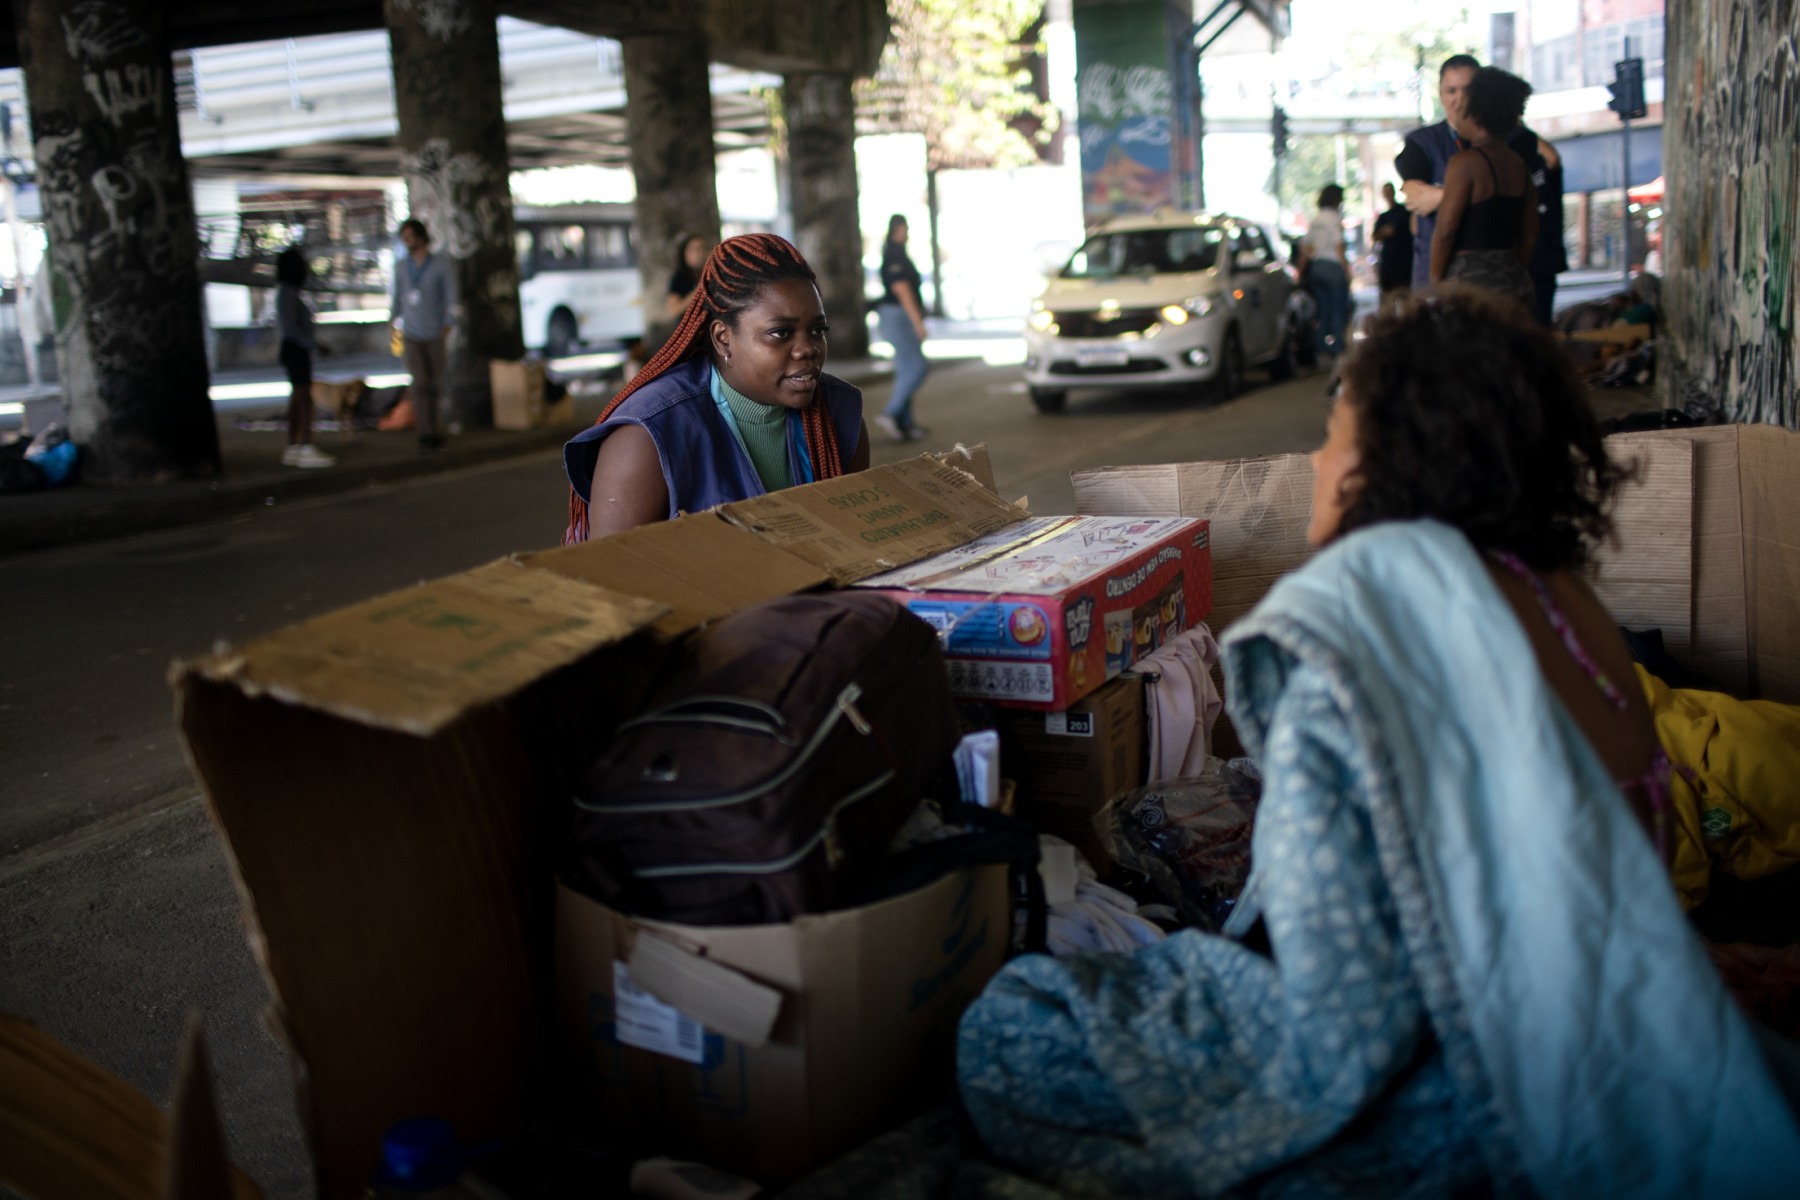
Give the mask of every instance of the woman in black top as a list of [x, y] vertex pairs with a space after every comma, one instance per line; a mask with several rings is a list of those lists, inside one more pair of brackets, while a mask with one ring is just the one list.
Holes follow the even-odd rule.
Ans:
[[1518, 128], [1532, 87], [1522, 79], [1491, 66], [1477, 71], [1467, 87], [1461, 131], [1472, 144], [1449, 159], [1431, 252], [1430, 279], [1435, 283], [1450, 279], [1474, 284], [1515, 298], [1529, 311], [1535, 307], [1536, 291], [1528, 270], [1536, 244], [1538, 221], [1536, 197], [1527, 162], [1507, 145], [1499, 134]]
[[927, 431], [912, 420], [911, 403], [928, 370], [922, 347], [926, 329], [920, 294], [921, 275], [906, 252], [908, 224], [904, 216], [895, 213], [890, 219], [880, 276], [884, 291], [877, 307], [878, 334], [893, 346], [895, 357], [895, 377], [891, 397], [883, 412], [874, 418], [875, 424], [894, 441], [918, 440], [927, 436]]
[[312, 362], [314, 353], [327, 354], [315, 339], [313, 314], [302, 294], [311, 272], [300, 246], [289, 246], [279, 254], [274, 267], [277, 281], [276, 308], [280, 362], [291, 384], [288, 406], [288, 442], [281, 459], [283, 465], [304, 468], [332, 467], [336, 459], [318, 450], [312, 443]]
[[670, 319], [679, 318], [699, 283], [701, 270], [711, 250], [711, 245], [707, 239], [699, 235], [683, 234], [677, 241], [678, 263], [671, 276], [665, 301], [665, 316]]

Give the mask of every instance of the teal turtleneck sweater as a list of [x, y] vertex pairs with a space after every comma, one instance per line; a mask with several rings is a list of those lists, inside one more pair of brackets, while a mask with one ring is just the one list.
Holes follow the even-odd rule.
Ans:
[[766, 405], [743, 396], [729, 385], [715, 367], [713, 378], [715, 395], [722, 397], [734, 418], [744, 446], [767, 492], [793, 486], [788, 453], [788, 410], [779, 406]]

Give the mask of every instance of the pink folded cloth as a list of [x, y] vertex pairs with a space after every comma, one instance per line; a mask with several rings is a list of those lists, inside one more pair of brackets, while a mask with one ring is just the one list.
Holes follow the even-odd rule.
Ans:
[[1146, 706], [1150, 742], [1147, 784], [1199, 774], [1211, 752], [1213, 728], [1223, 708], [1223, 700], [1211, 674], [1219, 658], [1219, 647], [1209, 628], [1202, 622], [1136, 663], [1131, 669], [1146, 676]]

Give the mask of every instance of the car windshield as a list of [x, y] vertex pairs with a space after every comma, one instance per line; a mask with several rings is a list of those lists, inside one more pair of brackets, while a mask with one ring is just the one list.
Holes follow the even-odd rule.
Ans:
[[1181, 226], [1176, 228], [1132, 230], [1099, 234], [1088, 239], [1073, 255], [1061, 273], [1063, 278], [1108, 278], [1123, 275], [1209, 270], [1215, 263], [1226, 232], [1218, 227]]

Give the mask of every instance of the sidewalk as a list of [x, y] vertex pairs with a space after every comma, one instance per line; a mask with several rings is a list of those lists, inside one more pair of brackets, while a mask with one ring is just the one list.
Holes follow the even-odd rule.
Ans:
[[[237, 392], [272, 382], [285, 389], [278, 369], [222, 372], [213, 387], [223, 469], [220, 480], [101, 487], [82, 484], [24, 494], [0, 495], [0, 556], [224, 518], [270, 505], [442, 473], [553, 449], [593, 420], [619, 385], [616, 370], [573, 385], [575, 425], [518, 431], [470, 430], [449, 438], [441, 451], [420, 453], [414, 432], [317, 431], [314, 443], [338, 461], [329, 468], [300, 469], [279, 463], [286, 436], [278, 430], [237, 429], [239, 418], [283, 415], [286, 401], [275, 396], [243, 397]], [[877, 358], [828, 362], [827, 371], [861, 387], [878, 386], [891, 375], [891, 365]], [[358, 375], [363, 366], [356, 360], [327, 360], [318, 367], [321, 380]], [[0, 400], [20, 402], [26, 389], [8, 388]]]

